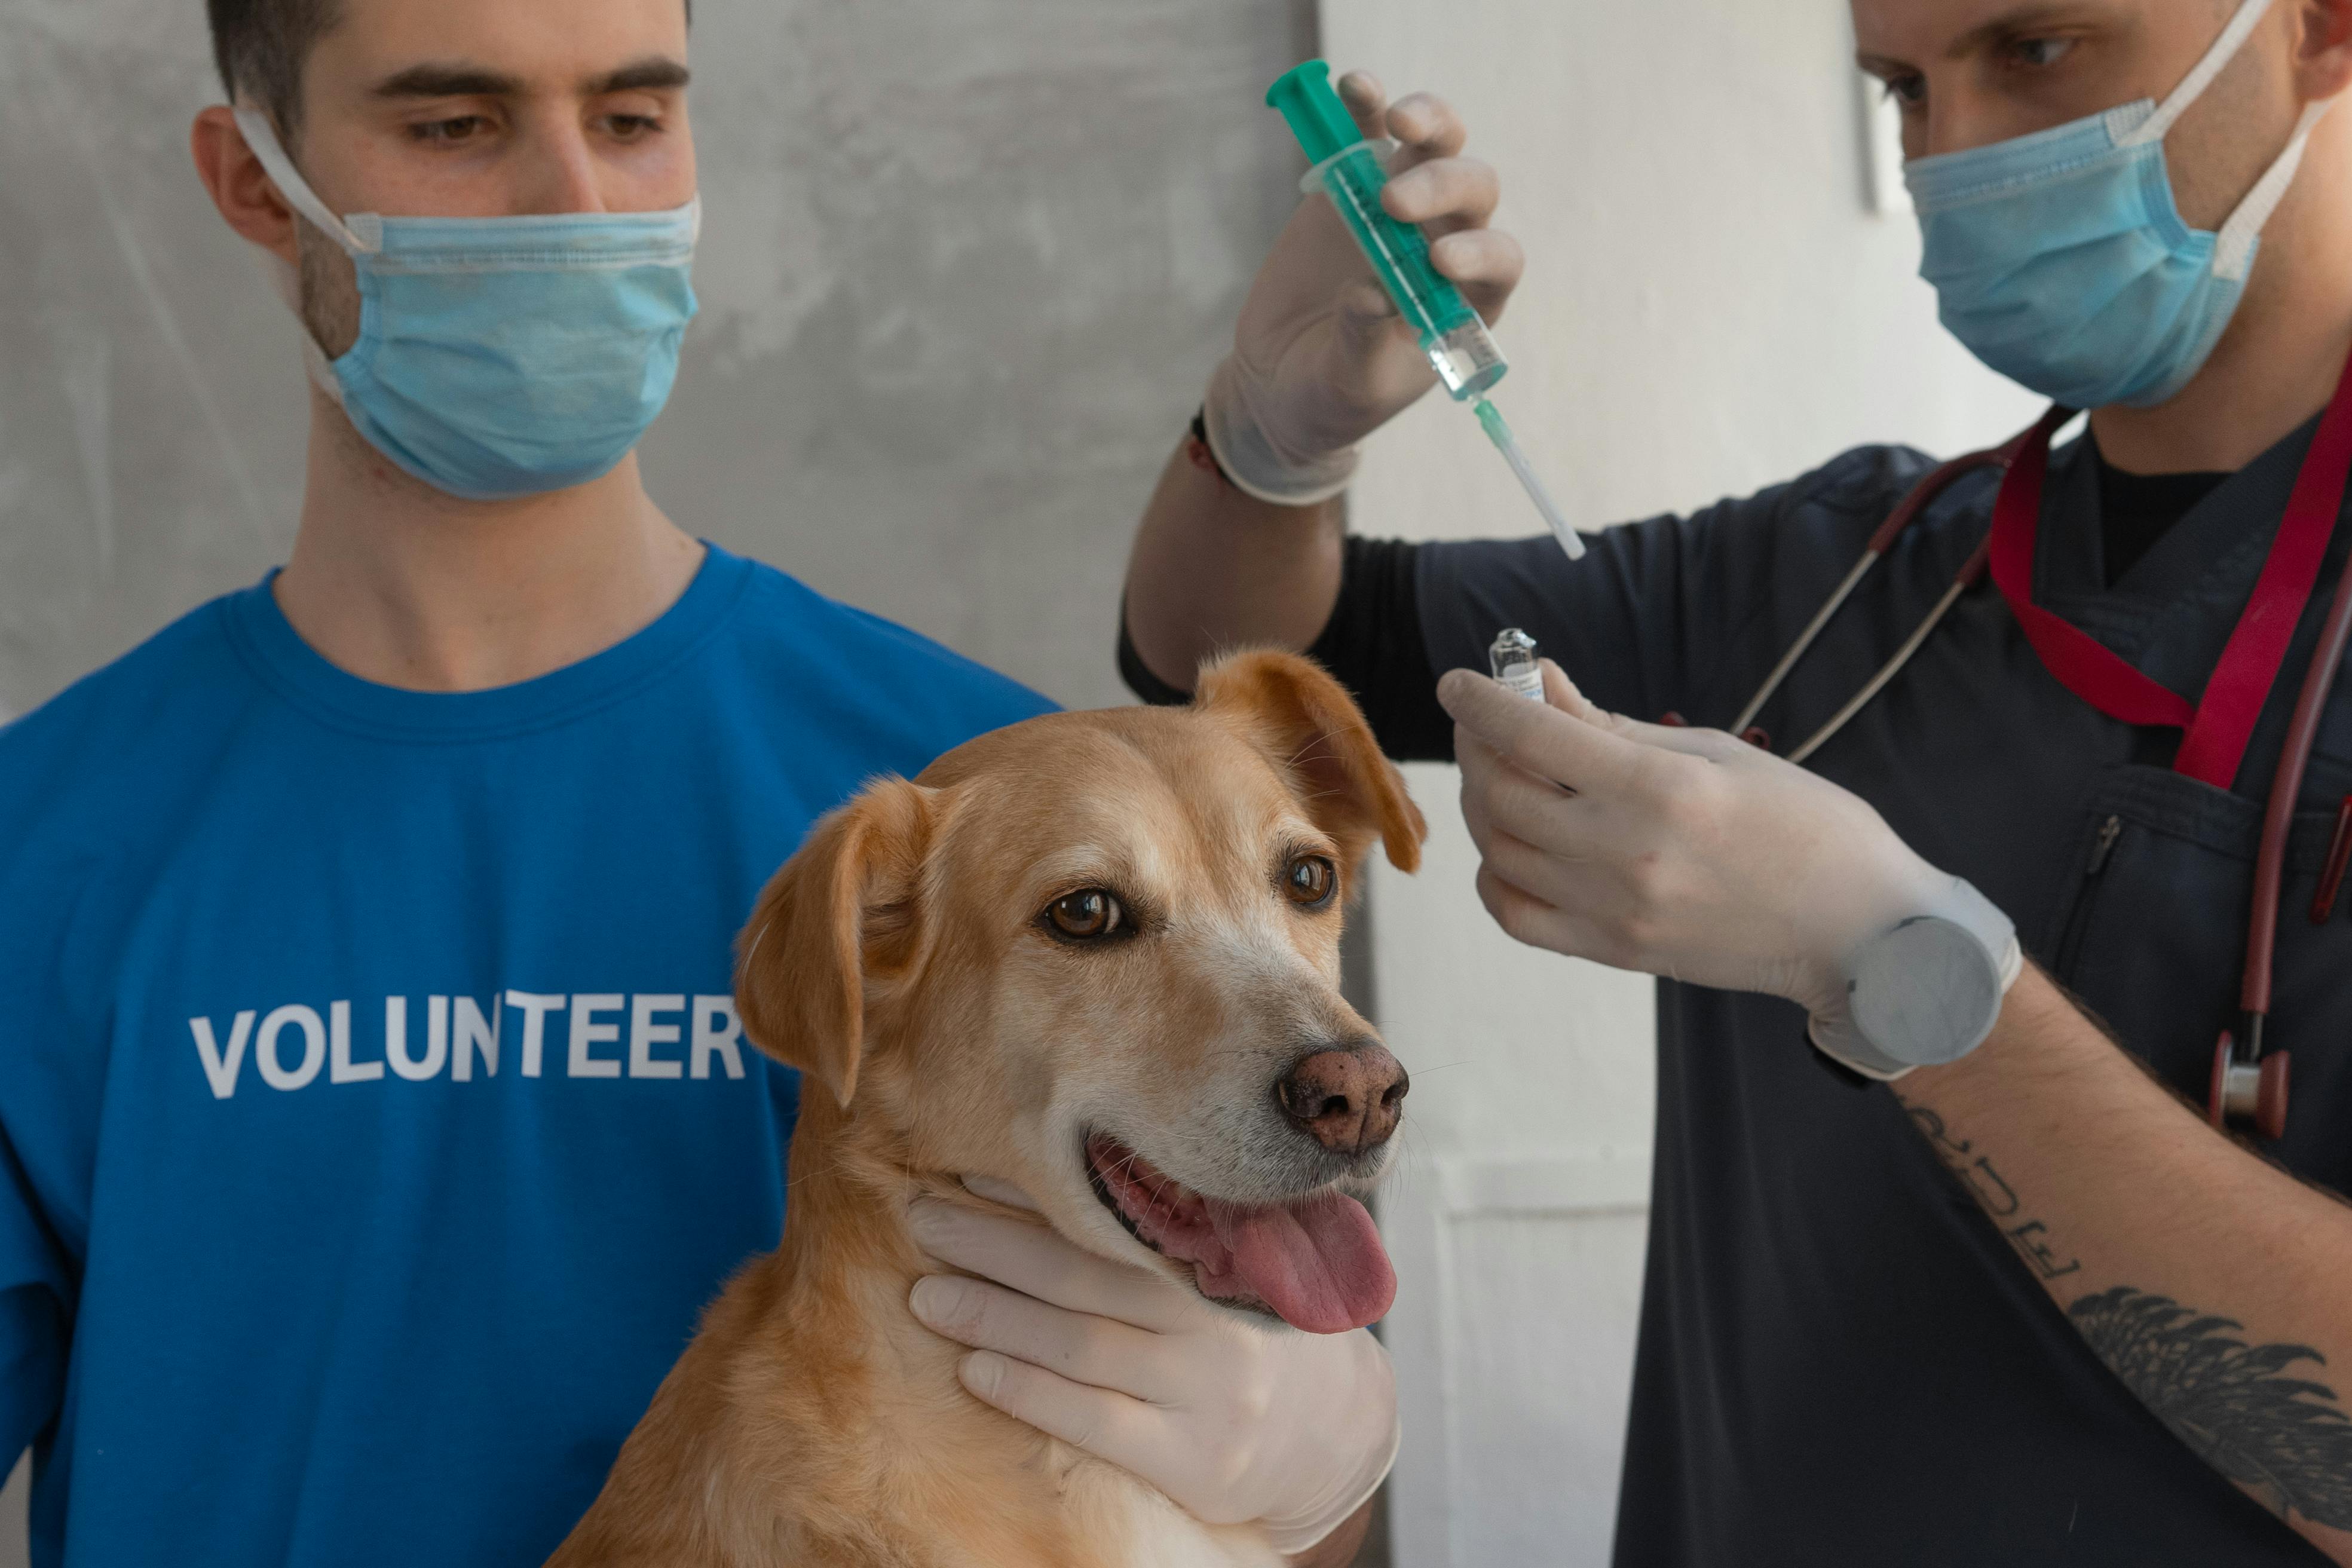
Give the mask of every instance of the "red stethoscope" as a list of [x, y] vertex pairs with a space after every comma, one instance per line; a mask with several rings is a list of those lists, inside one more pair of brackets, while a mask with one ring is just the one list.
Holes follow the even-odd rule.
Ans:
[[[1763, 706], [1901, 532], [1958, 479], [1982, 468], [2004, 469], [1988, 534], [1917, 628], [1857, 694], [1792, 752], [1788, 760], [1802, 763], [1873, 700], [1912, 658], [1962, 594], [1990, 571], [2050, 674], [2103, 713], [2133, 724], [2175, 726], [2185, 732], [2174, 770], [2228, 792], [2315, 585], [2352, 477], [2352, 363], [2348, 363], [2304, 462], [2264, 568], [2199, 701], [2192, 704], [2031, 598], [2033, 563], [2051, 439], [2077, 412], [2055, 406], [2010, 442], [1946, 462], [1919, 481], [1867, 542], [1864, 552], [1773, 669], [1730, 728], [1768, 751], [1770, 738], [1752, 724]], [[2257, 862], [2241, 987], [2239, 1028], [2223, 1028], [2214, 1054], [2207, 1109], [2213, 1126], [2250, 1125], [2267, 1139], [2283, 1135], [2287, 1114], [2289, 1053], [2265, 1047], [2279, 902], [2289, 829], [2318, 725], [2352, 634], [2352, 568], [2343, 574], [2300, 693], [2267, 800]], [[2352, 796], [2346, 797], [2311, 915], [2315, 924], [2328, 920], [2352, 856]]]

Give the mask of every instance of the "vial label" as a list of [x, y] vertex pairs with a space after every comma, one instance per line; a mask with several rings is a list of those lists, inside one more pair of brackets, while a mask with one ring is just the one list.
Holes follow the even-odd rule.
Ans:
[[1507, 628], [1499, 633], [1490, 649], [1490, 669], [1494, 679], [1519, 695], [1538, 702], [1545, 700], [1541, 672], [1537, 655], [1538, 643], [1519, 628]]
[[1540, 702], [1545, 700], [1540, 668], [1533, 665], [1527, 665], [1508, 670], [1498, 677], [1500, 682], [1522, 697]]

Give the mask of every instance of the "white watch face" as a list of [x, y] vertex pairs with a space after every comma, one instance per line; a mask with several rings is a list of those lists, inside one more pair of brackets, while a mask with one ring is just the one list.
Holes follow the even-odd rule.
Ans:
[[1871, 942], [1857, 958], [1851, 990], [1851, 1009], [1856, 1028], [1882, 1054], [1910, 1066], [1932, 1066], [1958, 1059], [1983, 1042], [1998, 1015], [2004, 989], [1998, 961], [1977, 936], [1961, 925], [1937, 917], [1912, 920]]

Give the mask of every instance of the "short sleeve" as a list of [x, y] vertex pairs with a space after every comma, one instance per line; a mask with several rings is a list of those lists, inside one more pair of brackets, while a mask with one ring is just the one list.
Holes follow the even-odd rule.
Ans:
[[[1446, 757], [1451, 755], [1452, 721], [1434, 700], [1434, 679], [1415, 601], [1414, 553], [1424, 547], [1409, 542], [1349, 537], [1343, 541], [1341, 583], [1330, 617], [1305, 654], [1328, 670], [1353, 695], [1384, 752], [1402, 761]], [[1140, 658], [1125, 616], [1123, 594], [1118, 658], [1120, 674], [1131, 690], [1145, 702], [1158, 707], [1189, 703], [1192, 694], [1161, 679]]]
[[[0, 854], [0, 1469], [50, 1427], [61, 1406], [81, 1276], [75, 1237], [88, 1204], [89, 1160], [98, 1124], [95, 1097], [104, 1066], [77, 1046], [85, 1034], [72, 1025], [67, 995], [93, 877], [89, 858], [63, 851], [50, 828], [0, 797], [0, 838], [13, 832], [16, 856]], [[10, 783], [40, 786], [40, 769], [20, 768]]]
[[60, 1248], [46, 1226], [13, 1142], [0, 1126], [0, 1453], [2, 1468], [53, 1422], [61, 1398], [68, 1335], [68, 1276]]
[[[1585, 535], [1586, 555], [1571, 562], [1549, 534], [1515, 540], [1413, 542], [1351, 537], [1344, 542], [1340, 590], [1327, 625], [1307, 650], [1355, 694], [1385, 752], [1400, 760], [1453, 760], [1453, 725], [1433, 695], [1437, 678], [1453, 668], [1487, 668], [1487, 650], [1498, 631], [1514, 626], [1530, 634], [1591, 700], [1610, 710], [1649, 720], [1673, 710], [1697, 723], [1726, 723], [1784, 642], [1791, 614], [1801, 625], [1858, 557], [1865, 541], [1931, 462], [1908, 447], [1857, 447], [1795, 481], [1685, 516], [1663, 516]], [[1120, 669], [1145, 701], [1179, 703], [1188, 699], [1143, 667], [1122, 626]], [[1966, 484], [1931, 512], [1969, 504]]]

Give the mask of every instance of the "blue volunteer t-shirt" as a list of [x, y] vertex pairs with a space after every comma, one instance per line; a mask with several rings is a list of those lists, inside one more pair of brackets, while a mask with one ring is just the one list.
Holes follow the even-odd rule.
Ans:
[[1045, 700], [915, 636], [716, 548], [682, 599], [642, 634], [584, 662], [517, 687], [458, 696], [400, 692], [339, 672], [298, 638], [265, 584], [208, 605], [0, 734], [0, 1452], [37, 1444], [34, 1563], [78, 1567], [535, 1564], [566, 1534], [726, 1276], [778, 1238], [796, 1079], [744, 1041], [730, 1002], [730, 942], [762, 884], [820, 816], [879, 772], [910, 774], [971, 736], [1046, 710]]

